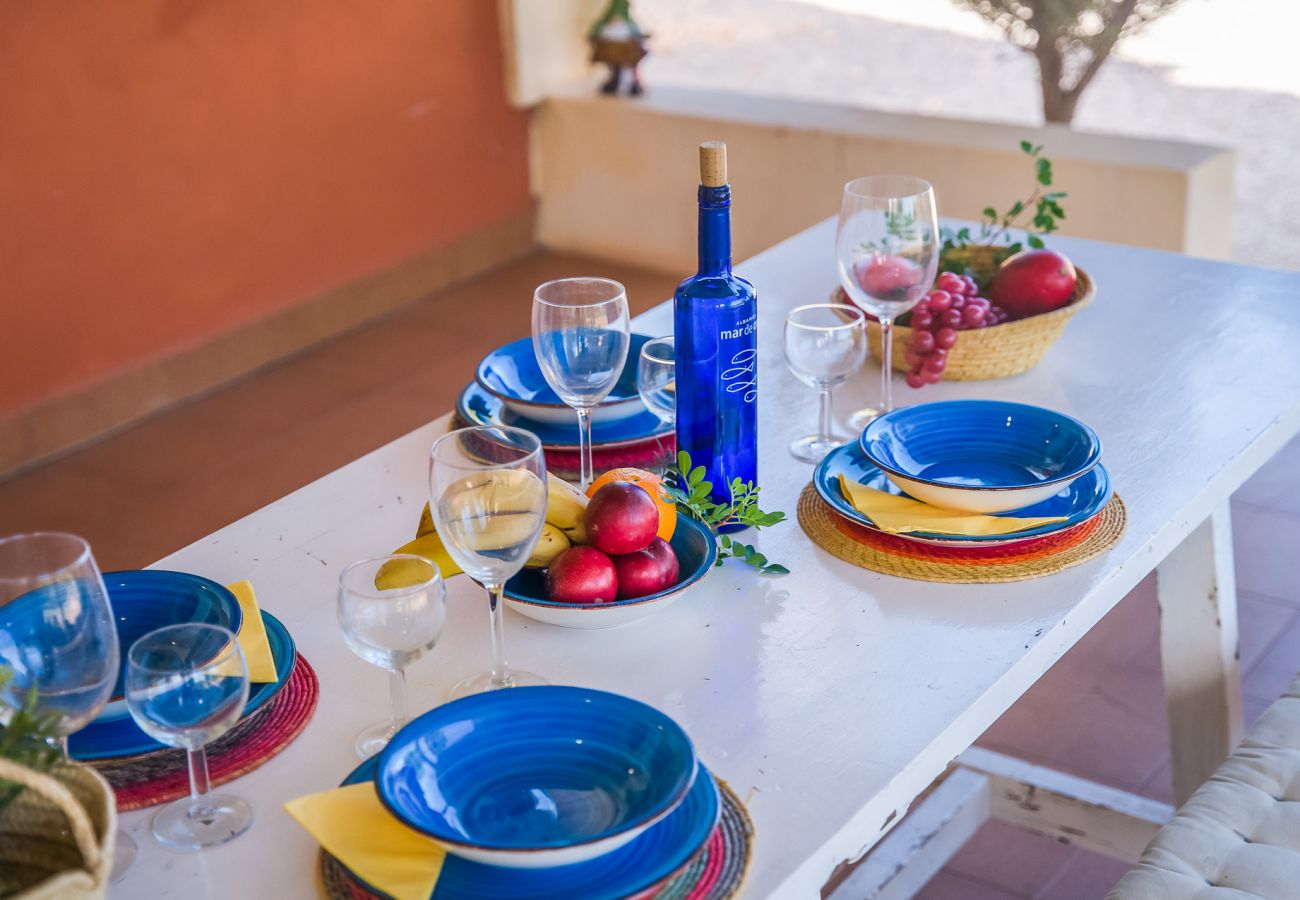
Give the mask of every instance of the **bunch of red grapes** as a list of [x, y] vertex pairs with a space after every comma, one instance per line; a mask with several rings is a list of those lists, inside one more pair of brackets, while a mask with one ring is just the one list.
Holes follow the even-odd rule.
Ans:
[[949, 352], [956, 343], [958, 331], [987, 327], [1004, 323], [1009, 317], [1007, 312], [979, 295], [979, 288], [972, 276], [943, 271], [936, 280], [935, 286], [910, 312], [911, 343], [905, 357], [909, 368], [906, 377], [907, 384], [914, 389], [941, 380]]

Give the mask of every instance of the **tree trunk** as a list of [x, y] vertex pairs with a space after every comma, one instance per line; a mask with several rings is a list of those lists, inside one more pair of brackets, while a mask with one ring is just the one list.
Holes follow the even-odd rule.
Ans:
[[1033, 48], [1033, 53], [1039, 65], [1043, 113], [1045, 121], [1070, 125], [1077, 104], [1079, 92], [1064, 90], [1061, 85], [1063, 70], [1063, 60], [1058, 48], [1048, 35], [1040, 34], [1037, 45]]

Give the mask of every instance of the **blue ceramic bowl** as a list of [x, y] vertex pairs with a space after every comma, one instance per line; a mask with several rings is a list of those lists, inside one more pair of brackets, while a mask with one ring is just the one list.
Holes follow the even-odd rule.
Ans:
[[636, 621], [668, 607], [713, 568], [717, 557], [717, 543], [712, 533], [702, 524], [685, 516], [679, 516], [674, 534], [669, 542], [678, 558], [680, 580], [673, 586], [663, 591], [637, 598], [594, 604], [557, 602], [546, 598], [545, 575], [543, 571], [526, 569], [508, 581], [505, 587], [506, 602], [514, 610], [530, 618], [564, 627], [583, 629], [601, 629], [614, 627]]
[[185, 623], [204, 623], [222, 626], [237, 634], [242, 623], [242, 611], [235, 596], [225, 587], [210, 580], [193, 574], [162, 570], [129, 570], [104, 573], [104, 579], [116, 623], [121, 651], [122, 669], [112, 695], [114, 699], [124, 697], [124, 682], [129, 648], [139, 637], [166, 626]]
[[[509, 868], [478, 863], [452, 855], [443, 859], [431, 900], [574, 900], [625, 900], [630, 897], [649, 896], [648, 892], [682, 874], [692, 865], [719, 822], [721, 800], [715, 782], [706, 768], [700, 766], [696, 780], [683, 801], [664, 819], [618, 850], [584, 863], [547, 868]], [[342, 785], [374, 783], [379, 757], [372, 757], [351, 773]], [[351, 877], [374, 893], [379, 893], [350, 871]]]
[[443, 845], [449, 852], [478, 862], [514, 868], [539, 868], [573, 864], [597, 858], [628, 843], [679, 805], [696, 779], [697, 761], [692, 744], [678, 724], [654, 708], [620, 695], [576, 687], [544, 686], [496, 691], [460, 699], [420, 716], [397, 733], [381, 755], [376, 783], [380, 800], [395, 817]]
[[1102, 450], [1100, 440], [1090, 428], [1072, 417], [1040, 407], [993, 400], [958, 400], [921, 404], [892, 411], [872, 421], [863, 432], [859, 445], [867, 458], [885, 472], [890, 481], [912, 497], [937, 506], [977, 513], [995, 513], [1024, 508], [1046, 500], [1098, 465]]
[[[480, 363], [476, 371], [476, 381], [490, 394], [500, 399], [512, 412], [538, 422], [561, 427], [576, 424], [575, 412], [558, 397], [548, 384], [536, 358], [531, 338], [524, 338], [505, 345], [489, 353]], [[614, 422], [646, 411], [636, 385], [637, 366], [642, 346], [651, 338], [647, 335], [631, 334], [627, 360], [618, 380], [605, 399], [593, 409], [592, 422]]]

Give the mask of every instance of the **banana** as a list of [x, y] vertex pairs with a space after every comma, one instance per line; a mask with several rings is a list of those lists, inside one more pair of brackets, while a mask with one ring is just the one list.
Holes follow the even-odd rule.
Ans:
[[561, 553], [570, 548], [571, 543], [562, 530], [550, 523], [545, 523], [535, 548], [530, 558], [525, 564], [525, 568], [543, 569], [550, 565]]
[[[412, 554], [424, 557], [435, 563], [444, 579], [460, 574], [463, 570], [453, 561], [436, 531], [421, 536], [397, 549], [394, 553], [401, 554]], [[410, 561], [392, 561], [381, 567], [375, 578], [376, 589], [386, 590], [412, 585], [422, 580], [422, 570]]]
[[588, 498], [577, 488], [548, 472], [547, 484], [548, 498], [546, 521], [561, 530], [572, 544], [589, 544], [584, 521]]

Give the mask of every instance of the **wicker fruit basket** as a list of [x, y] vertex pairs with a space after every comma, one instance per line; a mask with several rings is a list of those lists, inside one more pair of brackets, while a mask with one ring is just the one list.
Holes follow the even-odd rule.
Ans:
[[[1074, 296], [1069, 304], [1057, 310], [980, 329], [961, 331], [956, 344], [949, 353], [943, 380], [985, 380], [1009, 377], [1029, 370], [1040, 362], [1048, 350], [1060, 337], [1066, 325], [1073, 316], [1092, 302], [1095, 295], [1095, 283], [1085, 271], [1076, 266], [1077, 282]], [[895, 325], [892, 366], [895, 371], [906, 372], [908, 367], [904, 356], [911, 342], [912, 328]], [[877, 322], [869, 322], [868, 337], [870, 351], [877, 360], [882, 358], [881, 328]], [[849, 302], [842, 288], [837, 288], [834, 297], [835, 302]]]
[[21, 793], [0, 810], [0, 896], [28, 900], [83, 900], [106, 897], [118, 822], [113, 791], [100, 775], [85, 766], [73, 765], [60, 767], [49, 773], [41, 773], [0, 757], [0, 778], [23, 785]]

